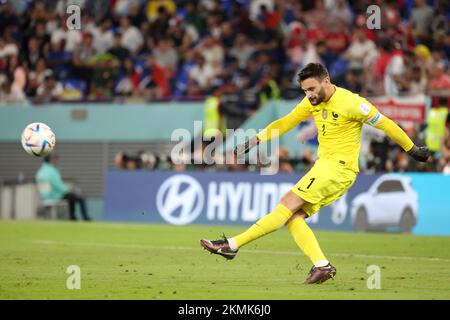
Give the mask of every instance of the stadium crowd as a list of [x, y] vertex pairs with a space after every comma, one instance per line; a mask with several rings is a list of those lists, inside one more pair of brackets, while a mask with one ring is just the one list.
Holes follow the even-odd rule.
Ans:
[[[44, 103], [67, 101], [189, 101], [215, 97], [219, 104], [220, 116], [226, 119], [226, 128], [236, 128], [269, 99], [297, 99], [301, 96], [296, 77], [297, 71], [309, 62], [321, 62], [325, 64], [334, 83], [366, 96], [410, 96], [427, 93], [450, 95], [450, 17], [448, 1], [406, 0], [198, 0], [46, 0], [22, 1], [0, 0], [0, 105], [27, 104], [37, 106]], [[409, 170], [413, 164], [387, 141], [374, 141], [369, 144], [363, 164], [364, 170]], [[80, 30], [71, 30], [66, 8], [74, 3], [81, 8]], [[379, 28], [369, 29], [368, 5], [376, 4], [380, 10]], [[301, 168], [309, 161], [302, 159], [285, 161], [287, 170]], [[445, 152], [438, 148], [435, 170], [446, 168]], [[142, 165], [123, 157], [130, 168]], [[417, 127], [418, 137], [426, 131]], [[288, 158], [286, 151], [280, 151]]]
[[[450, 46], [448, 1], [405, 0], [393, 1], [375, 1], [381, 11], [380, 29], [367, 29], [367, 7], [374, 1], [356, 0], [208, 0], [186, 1], [162, 0], [52, 0], [20, 1], [2, 0], [0, 7], [0, 43], [1, 103], [42, 103], [51, 101], [81, 99], [102, 100], [122, 97], [150, 100], [178, 100], [201, 99], [209, 95], [218, 87], [222, 87], [221, 94], [240, 91], [242, 103], [236, 111], [246, 115], [270, 98], [297, 98], [300, 94], [295, 77], [297, 71], [308, 62], [321, 61], [326, 65], [334, 82], [364, 95], [410, 95], [437, 90], [450, 90], [449, 63]], [[81, 6], [80, 30], [68, 30], [69, 15], [65, 10], [70, 3]]]

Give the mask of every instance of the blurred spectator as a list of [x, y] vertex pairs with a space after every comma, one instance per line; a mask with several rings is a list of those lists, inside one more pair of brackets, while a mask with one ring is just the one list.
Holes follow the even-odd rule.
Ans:
[[7, 43], [4, 39], [4, 38], [0, 36], [0, 60], [4, 59], [5, 57], [13, 55], [14, 56], [18, 55], [18, 48], [16, 44], [12, 43]]
[[427, 79], [425, 73], [419, 65], [415, 65], [411, 67], [413, 68], [409, 68], [405, 76], [405, 81], [403, 84], [405, 91], [406, 89], [406, 94], [412, 96], [420, 94], [424, 94], [426, 92], [427, 84]]
[[439, 104], [432, 106], [428, 113], [427, 118], [426, 137], [425, 141], [427, 146], [431, 151], [435, 153], [440, 151], [442, 142], [445, 134], [446, 126], [446, 120], [449, 113], [447, 105], [447, 99], [442, 96], [439, 100]]
[[338, 20], [335, 22], [329, 23], [329, 25], [326, 36], [326, 43], [328, 50], [337, 55], [343, 53], [347, 48], [349, 44], [351, 39], [347, 26], [343, 20]]
[[178, 55], [176, 50], [174, 49], [172, 41], [168, 38], [161, 38], [158, 42], [152, 54], [154, 55], [157, 62], [160, 67], [164, 69], [165, 78], [170, 79], [174, 77], [175, 75], [178, 62]]
[[34, 103], [40, 104], [59, 101], [63, 93], [64, 89], [61, 83], [57, 81], [54, 75], [52, 74], [46, 76], [44, 81], [37, 89], [37, 95]]
[[312, 42], [309, 43], [308, 50], [305, 54], [302, 63], [303, 66], [311, 62], [318, 62], [322, 63], [326, 66], [331, 70], [332, 65], [338, 56], [329, 50], [325, 41], [320, 40], [315, 44]]
[[413, 31], [413, 35], [420, 39], [428, 38], [431, 25], [433, 18], [433, 8], [427, 4], [427, 0], [415, 0], [415, 7], [411, 13], [410, 21]]
[[353, 18], [353, 14], [348, 4], [348, 1], [344, 0], [336, 0], [335, 3], [335, 7], [330, 9], [331, 16], [329, 20], [332, 22], [342, 21], [343, 22], [348, 26], [352, 24]]
[[273, 9], [269, 9], [266, 5], [262, 4], [261, 6], [260, 4], [260, 11], [258, 17], [259, 21], [260, 19], [268, 29], [275, 30], [277, 29], [279, 25], [281, 20], [281, 16], [279, 12], [278, 13], [278, 8], [277, 4], [274, 4]]
[[248, 60], [249, 60], [252, 55], [254, 51], [254, 50], [253, 46], [249, 42], [248, 38], [245, 34], [241, 33], [239, 33], [236, 37], [234, 41], [233, 45], [229, 53], [230, 56], [235, 58], [238, 60], [240, 69], [241, 68], [246, 68]]
[[143, 37], [139, 29], [132, 25], [129, 17], [123, 16], [120, 20], [120, 24], [122, 37], [121, 44], [131, 52], [136, 54], [140, 49], [143, 44]]
[[14, 85], [12, 77], [5, 76], [0, 78], [0, 106], [17, 105], [27, 105], [28, 101], [23, 90], [21, 88]]
[[[91, 220], [88, 215], [85, 199], [78, 194], [70, 191], [68, 186], [62, 181], [61, 175], [57, 166], [59, 159], [57, 155], [52, 154], [45, 157], [42, 165], [36, 173], [36, 181], [40, 186], [41, 196], [43, 201], [49, 201], [66, 200], [69, 205], [70, 220], [76, 220], [75, 211], [75, 206], [78, 202], [84, 221], [89, 221]], [[45, 189], [45, 193], [41, 191]]]
[[398, 96], [405, 88], [407, 86], [405, 77], [406, 73], [406, 67], [414, 63], [415, 56], [413, 52], [406, 50], [402, 52], [398, 51], [391, 57], [386, 67], [386, 71], [384, 81], [384, 91], [387, 96]]
[[283, 147], [278, 148], [279, 168], [279, 172], [282, 173], [292, 173], [294, 172], [294, 168], [291, 163], [291, 157], [288, 149]]
[[233, 32], [231, 23], [227, 21], [224, 21], [221, 26], [220, 35], [220, 42], [223, 47], [228, 51], [232, 48], [236, 37], [235, 33]]
[[60, 18], [60, 26], [57, 30], [52, 33], [51, 38], [51, 43], [57, 43], [64, 42], [65, 46], [64, 47], [64, 51], [73, 52], [78, 45], [82, 40], [81, 34], [79, 30], [69, 30], [67, 26], [66, 18]]
[[313, 152], [313, 149], [309, 147], [305, 147], [301, 152], [301, 159], [300, 159], [303, 166], [301, 168], [302, 171], [305, 172], [309, 171], [312, 167], [313, 166], [315, 161], [316, 161], [317, 156], [315, 152]]
[[44, 57], [42, 52], [40, 50], [38, 45], [38, 41], [35, 37], [31, 37], [28, 41], [27, 46], [27, 50], [21, 53], [22, 57], [26, 63], [28, 69], [35, 69], [38, 59]]
[[[243, 110], [245, 110], [247, 116], [252, 114], [258, 109], [261, 104], [261, 91], [258, 85], [252, 86], [250, 75], [246, 72], [243, 72], [237, 83], [237, 87], [240, 94], [240, 98]], [[266, 88], [265, 98], [271, 98], [273, 93], [276, 99], [280, 98], [279, 97], [279, 91], [277, 86], [274, 93], [270, 88]]]
[[122, 152], [119, 152], [115, 155], [114, 160], [114, 164], [115, 168], [120, 169], [125, 169], [126, 167], [126, 154]]
[[366, 61], [370, 56], [372, 52], [376, 50], [376, 47], [374, 42], [367, 38], [367, 36], [363, 28], [359, 27], [353, 30], [353, 39], [350, 45], [346, 51], [342, 55], [343, 59], [349, 61], [349, 69], [360, 71], [362, 71]]
[[140, 169], [142, 166], [141, 153], [135, 156], [131, 156], [128, 154], [123, 152], [119, 152], [115, 155], [114, 162], [115, 168], [119, 169], [128, 170], [133, 170]]
[[442, 63], [438, 63], [434, 68], [431, 73], [429, 82], [427, 88], [428, 91], [439, 92], [445, 92], [450, 93], [450, 77], [449, 75], [445, 73], [444, 66]]
[[152, 21], [159, 19], [163, 20], [167, 16], [169, 16], [174, 13], [177, 7], [176, 3], [172, 0], [156, 0], [152, 1], [148, 1], [148, 3], [146, 9], [147, 18]]
[[109, 19], [104, 19], [101, 23], [99, 28], [97, 28], [95, 33], [94, 34], [94, 46], [95, 50], [99, 53], [104, 53], [106, 52], [114, 46], [114, 33], [111, 28], [112, 28], [112, 21]]
[[87, 0], [86, 3], [86, 10], [88, 10], [92, 16], [94, 16], [96, 21], [101, 21], [106, 18], [111, 9], [110, 7], [111, 5], [111, 1], [109, 0]]
[[130, 50], [129, 50], [125, 47], [122, 44], [122, 34], [118, 32], [117, 31], [114, 35], [114, 40], [113, 45], [107, 52], [112, 55], [116, 57], [119, 61], [122, 61], [127, 58], [131, 56]]
[[214, 138], [221, 137], [222, 135], [222, 121], [220, 113], [220, 103], [221, 89], [218, 87], [213, 87], [211, 96], [206, 99], [204, 103], [204, 108], [203, 139], [210, 141]]
[[7, 0], [0, 4], [0, 34], [3, 34], [5, 30], [8, 26], [18, 26], [19, 24], [19, 17], [13, 12], [11, 4], [11, 0]]
[[46, 61], [44, 58], [40, 58], [37, 62], [36, 64], [36, 68], [29, 73], [28, 80], [29, 82], [27, 94], [33, 96], [35, 96], [37, 92], [37, 88], [43, 84], [45, 80], [48, 76], [52, 75], [52, 70], [47, 67]]
[[198, 86], [199, 89], [204, 92], [213, 85], [213, 81], [217, 73], [211, 65], [206, 63], [205, 57], [199, 54], [196, 58], [196, 64], [190, 69], [189, 74], [190, 82], [189, 86]]
[[342, 84], [343, 87], [355, 93], [361, 93], [362, 90], [361, 73], [354, 69], [350, 70], [348, 70], [345, 75], [345, 78]]
[[384, 80], [387, 66], [394, 54], [398, 54], [394, 47], [394, 44], [388, 39], [381, 39], [379, 47], [380, 51], [377, 57], [373, 63], [373, 67], [371, 71], [374, 84], [373, 87], [377, 93], [384, 94]]
[[73, 55], [73, 59], [74, 73], [76, 77], [86, 82], [90, 89], [90, 84], [93, 77], [96, 60], [95, 62], [97, 52], [94, 47], [93, 36], [91, 33], [84, 34], [82, 43], [75, 49]]
[[42, 54], [46, 55], [49, 49], [50, 42], [51, 38], [47, 33], [46, 26], [46, 21], [44, 20], [40, 20], [38, 19], [33, 27], [33, 36], [37, 41], [38, 46], [39, 50]]
[[64, 50], [65, 46], [63, 41], [51, 43], [50, 49], [46, 58], [47, 63], [55, 75], [59, 79], [66, 79], [70, 77], [72, 72], [72, 60], [73, 54], [70, 52]]
[[270, 100], [279, 100], [280, 98], [280, 91], [278, 86], [276, 82], [271, 76], [269, 72], [264, 72], [258, 84], [259, 90], [259, 102], [262, 106]]
[[139, 82], [139, 87], [143, 96], [148, 100], [157, 99], [162, 99], [170, 95], [170, 87], [168, 75], [168, 71], [163, 68], [158, 62], [155, 56], [151, 54], [147, 56], [145, 74], [147, 75]]
[[222, 87], [222, 93], [220, 101], [220, 109], [226, 120], [226, 128], [231, 129], [235, 129], [239, 128], [246, 118], [246, 111], [243, 107], [239, 92], [236, 89], [236, 85], [230, 82], [226, 78]]
[[450, 3], [447, 1], [439, 1], [438, 6], [436, 11], [438, 11], [433, 14], [433, 17], [431, 25], [431, 30], [435, 40], [437, 40], [440, 36], [444, 35], [448, 35], [449, 29], [450, 27], [448, 22], [449, 20], [449, 9]]
[[141, 28], [141, 25], [147, 21], [147, 18], [145, 13], [142, 7], [142, 2], [138, 1], [138, 2], [135, 1], [130, 4], [130, 6], [128, 14], [127, 14], [129, 18], [131, 23], [137, 28]]
[[141, 151], [138, 153], [138, 157], [140, 160], [142, 170], [143, 169], [152, 170], [156, 168], [157, 162], [157, 158], [155, 154], [151, 152], [147, 151]]
[[155, 10], [148, 9], [154, 12], [149, 14], [150, 16], [150, 20], [152, 21], [151, 26], [149, 32], [153, 37], [154, 41], [157, 42], [162, 38], [168, 36], [167, 32], [168, 32], [170, 24], [169, 23], [171, 16], [170, 12], [173, 7], [172, 5], [161, 5], [161, 2], [157, 1], [149, 1], [148, 7], [153, 6], [153, 8], [157, 8], [157, 12], [154, 13]]
[[432, 68], [436, 66], [438, 65], [436, 64], [442, 63], [445, 67], [446, 70], [448, 70], [450, 65], [449, 64], [449, 60], [450, 56], [446, 55], [444, 51], [443, 51], [441, 47], [436, 46], [432, 51], [431, 54], [431, 63], [430, 67]]
[[308, 12], [305, 16], [305, 19], [308, 24], [309, 25], [313, 28], [319, 27], [319, 26], [323, 25], [325, 21], [328, 21], [329, 15], [329, 13], [325, 5], [323, 0], [317, 0], [319, 1], [314, 1], [314, 9], [309, 11]]
[[430, 51], [428, 47], [422, 44], [418, 44], [414, 49], [414, 52], [417, 58], [417, 63], [424, 71], [424, 72], [430, 73], [433, 66], [434, 61]]
[[122, 63], [121, 69], [115, 89], [116, 94], [123, 96], [136, 96], [138, 92], [138, 88], [140, 79], [140, 75], [137, 71], [134, 64], [133, 60], [130, 58], [126, 58]]
[[25, 87], [27, 79], [26, 75], [25, 70], [20, 63], [17, 55], [10, 55], [6, 61], [6, 63], [4, 67], [4, 71], [8, 74], [12, 75], [13, 79], [13, 85], [23, 91]]
[[224, 51], [222, 47], [211, 35], [207, 35], [197, 49], [200, 54], [204, 57], [206, 65], [213, 69], [216, 75], [220, 73], [222, 69], [222, 65], [224, 60]]
[[185, 54], [184, 59], [181, 63], [176, 76], [175, 91], [175, 97], [179, 98], [187, 95], [188, 86], [190, 82], [190, 72], [192, 68], [196, 65], [196, 54], [195, 50], [191, 48], [187, 50]]

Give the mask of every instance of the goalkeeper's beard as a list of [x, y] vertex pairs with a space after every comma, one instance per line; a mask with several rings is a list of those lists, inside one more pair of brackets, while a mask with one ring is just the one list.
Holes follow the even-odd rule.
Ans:
[[313, 99], [309, 98], [310, 103], [315, 106], [323, 102], [325, 98], [325, 90], [322, 86], [317, 96], [317, 98]]

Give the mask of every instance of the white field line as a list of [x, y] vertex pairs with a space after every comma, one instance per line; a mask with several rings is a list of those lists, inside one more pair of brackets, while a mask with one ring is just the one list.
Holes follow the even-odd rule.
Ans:
[[[79, 246], [104, 247], [111, 248], [120, 248], [149, 249], [183, 250], [199, 251], [200, 247], [172, 246], [163, 246], [145, 245], [123, 244], [101, 243], [79, 242], [68, 242], [45, 240], [33, 240], [31, 243], [43, 245], [56, 245]], [[342, 253], [331, 253], [330, 256], [343, 257], [353, 257], [365, 259], [382, 259], [405, 260], [418, 260], [427, 261], [446, 262], [450, 262], [450, 259], [431, 257], [392, 256], [360, 254]], [[293, 256], [300, 255], [301, 251], [285, 251], [263, 250], [255, 250], [249, 249], [244, 251], [246, 253], [268, 254], [277, 255], [288, 255]]]

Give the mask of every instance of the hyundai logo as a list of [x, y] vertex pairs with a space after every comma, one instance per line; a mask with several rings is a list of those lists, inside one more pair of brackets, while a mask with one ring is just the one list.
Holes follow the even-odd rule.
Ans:
[[182, 225], [192, 223], [200, 214], [204, 206], [204, 193], [202, 188], [198, 181], [190, 176], [186, 175], [174, 175], [163, 182], [158, 191], [156, 202], [158, 210], [163, 219], [170, 223], [177, 225]]

